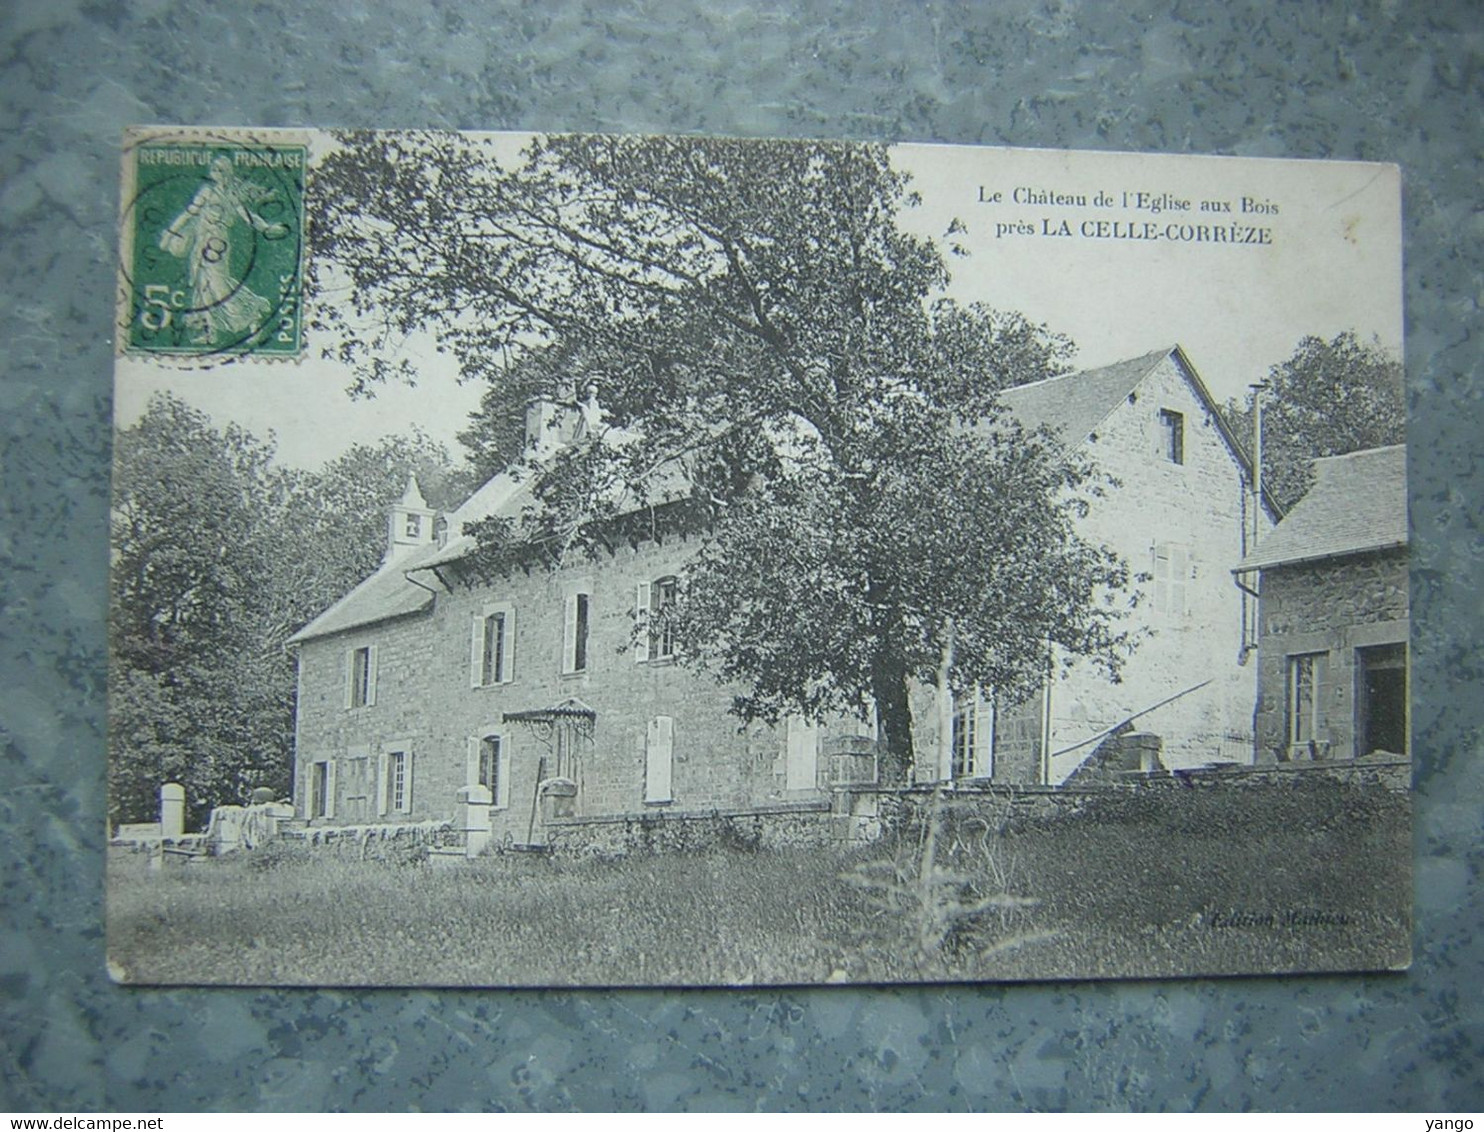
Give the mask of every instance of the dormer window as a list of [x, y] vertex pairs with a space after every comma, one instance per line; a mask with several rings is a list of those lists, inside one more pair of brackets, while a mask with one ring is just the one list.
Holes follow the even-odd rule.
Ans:
[[1171, 409], [1160, 409], [1159, 420], [1163, 436], [1163, 449], [1168, 461], [1179, 466], [1184, 464], [1184, 415]]

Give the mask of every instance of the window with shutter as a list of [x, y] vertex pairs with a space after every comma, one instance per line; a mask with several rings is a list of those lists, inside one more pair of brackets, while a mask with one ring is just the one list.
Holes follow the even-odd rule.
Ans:
[[514, 679], [514, 609], [507, 604], [489, 604], [472, 617], [470, 644], [470, 681], [472, 687], [487, 687], [510, 682]]
[[375, 695], [375, 669], [374, 646], [363, 646], [351, 650], [348, 657], [348, 683], [347, 706], [351, 708], [367, 707], [373, 704]]
[[675, 653], [675, 627], [669, 618], [678, 594], [678, 579], [674, 576], [666, 576], [655, 580], [638, 583], [636, 591], [636, 625], [635, 658], [636, 662], [673, 660]]
[[564, 617], [564, 642], [562, 672], [566, 674], [585, 673], [588, 669], [591, 610], [591, 595], [584, 590], [567, 594]]
[[652, 585], [651, 602], [651, 616], [656, 622], [651, 635], [651, 659], [662, 660], [673, 659], [675, 654], [675, 630], [671, 618], [677, 594], [677, 580], [673, 575], [657, 579]]
[[492, 798], [498, 796], [500, 785], [501, 737], [497, 735], [486, 735], [480, 739], [479, 756], [478, 784], [488, 788]]

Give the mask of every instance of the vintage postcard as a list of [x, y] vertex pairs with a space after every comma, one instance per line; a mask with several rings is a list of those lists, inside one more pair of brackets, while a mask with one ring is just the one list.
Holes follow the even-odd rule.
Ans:
[[713, 138], [148, 128], [129, 133], [123, 149], [111, 562], [108, 956], [114, 978], [138, 985], [657, 986], [1027, 980], [1404, 969], [1412, 951], [1407, 538], [1398, 169], [1376, 164]]

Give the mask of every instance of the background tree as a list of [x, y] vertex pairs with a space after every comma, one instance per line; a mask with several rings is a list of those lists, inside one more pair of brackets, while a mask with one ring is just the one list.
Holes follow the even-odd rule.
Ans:
[[402, 494], [409, 473], [416, 471], [430, 500], [445, 507], [464, 490], [441, 447], [418, 435], [354, 447], [315, 474], [275, 466], [272, 447], [235, 426], [218, 431], [207, 416], [171, 395], [157, 395], [138, 423], [116, 434], [112, 530], [109, 771], [111, 821], [147, 821], [156, 818], [160, 783], [177, 780], [186, 786], [190, 821], [198, 825], [213, 805], [243, 802], [252, 786], [267, 786], [285, 795], [289, 789], [295, 686], [294, 662], [284, 646], [291, 634], [377, 567], [385, 544], [385, 508]]
[[[1263, 422], [1264, 484], [1283, 508], [1293, 507], [1312, 483], [1312, 459], [1405, 442], [1405, 416], [1402, 363], [1375, 343], [1362, 343], [1349, 330], [1328, 341], [1311, 335], [1301, 340], [1290, 358], [1270, 368], [1264, 400]], [[1229, 401], [1225, 410], [1239, 436], [1252, 436], [1252, 403], [1250, 393], [1244, 402]]]
[[184, 783], [196, 820], [207, 800], [239, 800], [244, 777], [265, 773], [264, 784], [284, 788], [264, 763], [266, 752], [281, 750], [288, 733], [280, 691], [272, 677], [272, 643], [257, 638], [263, 579], [275, 573], [273, 532], [292, 480], [271, 466], [272, 449], [235, 426], [219, 433], [205, 416], [171, 395], [156, 395], [138, 423], [116, 435], [112, 528], [110, 698], [110, 809], [115, 819], [150, 820], [156, 813], [158, 784], [171, 779]]
[[[603, 411], [584, 440], [536, 468], [538, 503], [514, 537], [580, 553], [621, 508], [644, 507], [684, 482], [709, 523], [703, 552], [681, 580], [693, 658], [748, 689], [736, 703], [743, 717], [879, 708], [888, 749], [887, 777], [902, 778], [911, 759], [910, 681], [931, 679], [950, 620], [960, 640], [952, 681], [1023, 688], [1043, 666], [1048, 640], [1117, 667], [1124, 643], [1108, 593], [1127, 579], [1121, 565], [1077, 540], [1064, 520], [1088, 478], [1000, 419], [997, 390], [1064, 370], [1071, 343], [1023, 320], [944, 298], [949, 277], [939, 245], [903, 232], [896, 217], [916, 200], [883, 146], [681, 138], [554, 137], [535, 140], [513, 170], [501, 167], [491, 142], [440, 135], [384, 137], [348, 134], [317, 172], [314, 285], [346, 285], [357, 308], [320, 307], [320, 326], [340, 343], [333, 352], [371, 382], [399, 376], [386, 347], [410, 330], [435, 330], [469, 375], [489, 381], [496, 412], [535, 397], [569, 407], [595, 402]], [[488, 558], [498, 563], [509, 526], [486, 528]]]

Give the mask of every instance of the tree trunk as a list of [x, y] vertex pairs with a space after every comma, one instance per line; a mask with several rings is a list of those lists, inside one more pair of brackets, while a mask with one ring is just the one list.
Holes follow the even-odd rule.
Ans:
[[894, 664], [887, 658], [879, 656], [873, 668], [872, 685], [885, 748], [879, 764], [880, 784], [887, 786], [902, 786], [908, 784], [913, 760], [912, 719], [906, 674], [900, 664]]

